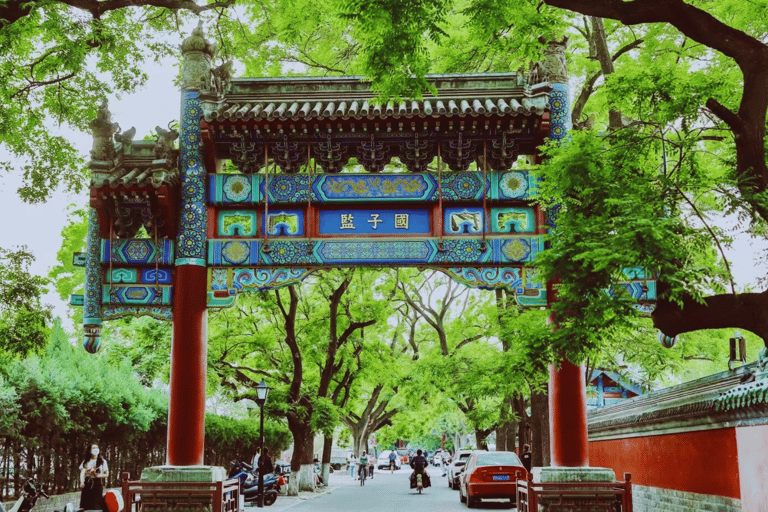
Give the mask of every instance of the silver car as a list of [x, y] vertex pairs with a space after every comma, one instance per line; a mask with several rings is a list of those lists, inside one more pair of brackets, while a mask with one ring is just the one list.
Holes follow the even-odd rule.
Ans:
[[447, 468], [447, 476], [449, 488], [456, 490], [458, 490], [460, 485], [459, 480], [460, 471], [467, 461], [472, 452], [471, 450], [458, 450], [455, 454], [450, 465]]

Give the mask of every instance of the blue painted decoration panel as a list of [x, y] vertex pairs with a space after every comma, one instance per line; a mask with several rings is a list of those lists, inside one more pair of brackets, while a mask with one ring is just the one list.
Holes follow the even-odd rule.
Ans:
[[228, 237], [233, 237], [237, 236], [244, 237], [255, 237], [258, 231], [257, 226], [257, 211], [235, 210], [222, 210], [217, 213], [218, 219], [218, 230], [219, 236]]
[[172, 270], [168, 268], [144, 268], [146, 269], [141, 269], [140, 282], [146, 284], [172, 284]]
[[533, 207], [523, 206], [517, 207], [491, 208], [491, 232], [496, 233], [534, 233], [536, 229], [534, 211]]
[[159, 248], [156, 248], [153, 240], [149, 239], [134, 239], [116, 240], [114, 244], [109, 239], [102, 239], [100, 259], [102, 264], [108, 264], [111, 262], [115, 264], [138, 265], [156, 264], [167, 265], [172, 265], [174, 262], [174, 245], [173, 241], [166, 239], [160, 240]]
[[305, 174], [278, 174], [263, 177], [261, 183], [262, 192], [260, 197], [264, 197], [264, 189], [269, 187], [269, 203], [307, 203], [310, 189], [309, 176]]
[[172, 286], [138, 286], [116, 285], [103, 285], [103, 304], [129, 304], [152, 305], [172, 305]]
[[262, 223], [261, 234], [264, 235], [266, 231], [269, 236], [290, 236], [299, 237], [304, 235], [305, 231], [305, 215], [303, 210], [292, 210], [274, 209], [270, 208], [268, 215], [265, 211], [266, 220]]
[[104, 305], [104, 320], [112, 320], [127, 317], [134, 317], [149, 316], [157, 320], [172, 321], [173, 317], [172, 306], [126, 306]]
[[494, 173], [492, 184], [493, 187], [492, 198], [502, 200], [513, 200], [520, 201], [532, 199], [535, 196], [537, 187], [533, 173], [528, 171], [516, 170], [499, 173]]
[[425, 209], [399, 209], [395, 210], [377, 209], [342, 209], [337, 210], [320, 210], [319, 215], [319, 235], [399, 235], [430, 234], [430, 211]]
[[367, 201], [373, 199], [388, 201], [394, 201], [413, 200], [422, 202], [430, 200], [437, 184], [431, 174], [394, 174], [392, 175], [322, 175], [313, 183], [313, 188], [318, 198], [328, 202], [336, 200], [351, 201]]
[[476, 235], [481, 234], [485, 231], [487, 234], [487, 225], [484, 231], [485, 217], [482, 207], [464, 207], [460, 208], [454, 207], [444, 208], [443, 230], [446, 235]]
[[208, 177], [208, 200], [210, 204], [221, 205], [255, 204], [261, 201], [262, 197], [261, 192], [261, 184], [262, 176], [257, 174], [250, 175], [234, 174], [210, 174]]
[[172, 284], [172, 270], [168, 268], [114, 268], [111, 272], [111, 282], [108, 277], [107, 283], [116, 284], [120, 283], [129, 284]]
[[236, 264], [255, 265], [260, 263], [259, 256], [259, 248], [262, 242], [247, 240], [231, 240], [227, 241], [209, 240], [208, 261], [208, 265], [231, 265]]

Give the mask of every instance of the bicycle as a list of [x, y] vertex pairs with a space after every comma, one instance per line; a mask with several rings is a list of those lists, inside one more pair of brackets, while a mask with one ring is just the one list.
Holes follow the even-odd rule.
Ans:
[[390, 460], [390, 466], [391, 474], [393, 474], [396, 465], [394, 460]]
[[367, 469], [365, 466], [361, 466], [359, 470], [360, 481], [360, 485], [363, 486], [365, 485], [365, 481], [367, 474]]

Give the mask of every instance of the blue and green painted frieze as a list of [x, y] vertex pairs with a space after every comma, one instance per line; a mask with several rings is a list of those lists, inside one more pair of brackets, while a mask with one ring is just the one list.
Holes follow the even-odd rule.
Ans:
[[[208, 307], [228, 307], [234, 304], [238, 294], [250, 291], [259, 291], [278, 288], [299, 283], [318, 269], [309, 267], [289, 268], [258, 268], [208, 267]], [[471, 287], [486, 289], [505, 288], [513, 291], [519, 304], [524, 306], [539, 307], [546, 305], [546, 288], [538, 278], [534, 267], [519, 266], [517, 267], [434, 267], [455, 280]]]
[[[363, 202], [367, 201], [411, 203], [435, 203], [441, 199], [447, 202], [483, 200], [483, 172], [446, 172], [440, 175], [436, 173], [358, 174], [315, 175], [311, 177], [307, 174], [288, 174], [270, 175], [214, 174], [208, 175], [208, 204], [226, 206], [259, 205], [265, 202], [267, 183], [269, 192], [268, 199], [269, 203], [290, 204], [305, 204], [310, 201], [317, 204], [340, 202]], [[487, 199], [493, 201], [528, 201], [534, 198], [536, 183], [532, 173], [526, 170], [513, 170], [504, 172], [488, 172], [486, 185]]]
[[502, 238], [467, 238], [384, 239], [274, 240], [209, 240], [207, 264], [211, 266], [287, 266], [291, 267], [307, 265], [314, 266], [332, 265], [337, 266], [373, 266], [396, 263], [410, 266], [423, 265], [455, 265], [459, 264], [496, 265], [520, 264], [533, 262], [537, 253], [544, 249], [541, 237], [515, 236]]

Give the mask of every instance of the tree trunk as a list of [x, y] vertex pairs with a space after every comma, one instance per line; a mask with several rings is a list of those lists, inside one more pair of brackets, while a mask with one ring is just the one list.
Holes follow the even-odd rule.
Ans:
[[531, 437], [532, 467], [541, 467], [550, 465], [549, 426], [548, 395], [544, 393], [533, 392], [531, 396]]
[[487, 445], [486, 440], [488, 436], [492, 431], [491, 429], [482, 430], [478, 429], [475, 432], [476, 446], [478, 450], [489, 450]]
[[364, 452], [368, 453], [368, 443], [367, 445], [368, 438], [367, 429], [364, 429], [358, 441], [358, 453], [362, 454], [362, 452]]
[[360, 421], [356, 422], [349, 421], [345, 421], [346, 426], [349, 428], [352, 435], [352, 448], [356, 457], [359, 458], [359, 457], [363, 450], [367, 450], [367, 439], [368, 433], [367, 422]]
[[527, 400], [521, 395], [517, 395], [513, 401], [515, 413], [518, 419], [517, 446], [521, 448], [526, 444], [530, 444], [530, 441], [528, 437], [528, 428], [530, 428], [530, 418], [528, 415], [526, 410], [527, 406]]
[[497, 430], [497, 434], [496, 447], [497, 451], [514, 451], [516, 445], [515, 440], [515, 435], [517, 422], [514, 420], [513, 401], [512, 397], [506, 397], [503, 401], [501, 405], [500, 421]]
[[294, 496], [298, 495], [298, 491], [303, 490], [311, 491], [315, 489], [312, 476], [313, 466], [313, 453], [314, 435], [310, 423], [311, 413], [301, 418], [292, 414], [288, 414], [288, 425], [293, 437], [294, 447], [291, 463], [292, 478], [290, 479], [288, 489], [288, 495]]
[[[607, 45], [606, 36], [603, 24], [602, 18], [598, 17], [591, 17], [592, 33], [594, 40], [596, 55], [601, 67], [602, 73], [606, 78], [614, 72], [614, 68], [612, 58]], [[622, 113], [612, 108], [609, 111], [609, 125], [611, 129], [618, 129], [622, 127]]]
[[328, 486], [330, 470], [331, 454], [332, 453], [333, 437], [325, 436], [324, 439], [322, 459], [322, 474], [323, 484], [326, 488]]

